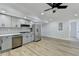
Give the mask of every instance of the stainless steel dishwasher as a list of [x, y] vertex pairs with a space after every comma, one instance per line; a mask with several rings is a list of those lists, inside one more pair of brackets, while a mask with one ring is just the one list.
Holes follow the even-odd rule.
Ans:
[[20, 35], [16, 35], [12, 36], [12, 49], [14, 49], [18, 47], [22, 46], [22, 36]]

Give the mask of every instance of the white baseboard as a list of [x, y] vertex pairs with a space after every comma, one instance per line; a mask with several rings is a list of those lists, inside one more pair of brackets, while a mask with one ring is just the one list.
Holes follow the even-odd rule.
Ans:
[[43, 36], [41, 37], [45, 37], [54, 38], [64, 40], [68, 40], [68, 38], [63, 38], [55, 37], [47, 36]]
[[45, 36], [41, 36], [43, 37], [54, 38], [62, 40], [72, 41], [76, 41], [74, 42], [78, 41], [79, 41], [79, 40], [78, 40], [71, 38], [61, 38], [55, 37]]

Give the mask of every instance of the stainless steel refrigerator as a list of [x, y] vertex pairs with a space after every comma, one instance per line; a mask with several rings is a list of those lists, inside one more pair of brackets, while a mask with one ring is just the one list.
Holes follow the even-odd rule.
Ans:
[[41, 40], [41, 24], [33, 24], [32, 27], [34, 35], [34, 41], [36, 42]]

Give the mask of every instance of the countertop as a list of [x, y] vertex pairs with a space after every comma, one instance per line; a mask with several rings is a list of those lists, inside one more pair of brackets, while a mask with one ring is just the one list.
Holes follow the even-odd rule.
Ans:
[[0, 34], [0, 37], [7, 36], [19, 35], [26, 33], [32, 33], [30, 32], [19, 32], [21, 33], [16, 33], [4, 34]]
[[11, 34], [0, 34], [0, 37], [7, 36], [17, 35], [21, 35], [21, 33], [13, 33]]

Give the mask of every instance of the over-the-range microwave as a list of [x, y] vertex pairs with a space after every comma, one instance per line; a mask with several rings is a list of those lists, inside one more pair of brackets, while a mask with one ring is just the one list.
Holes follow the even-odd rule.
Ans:
[[21, 24], [21, 27], [30, 27], [28, 28], [32, 27], [28, 24]]
[[21, 27], [26, 27], [30, 28], [31, 33], [32, 31], [32, 25], [28, 24], [21, 24]]

